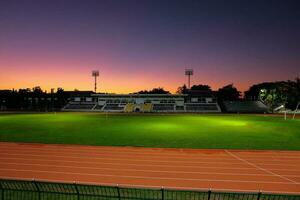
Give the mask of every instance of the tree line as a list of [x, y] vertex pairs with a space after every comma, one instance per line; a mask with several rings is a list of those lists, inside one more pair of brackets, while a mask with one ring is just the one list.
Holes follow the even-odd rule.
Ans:
[[[274, 109], [278, 106], [284, 105], [285, 107], [290, 109], [294, 109], [300, 101], [300, 78], [296, 78], [295, 80], [280, 81], [270, 82], [265, 82], [253, 85], [246, 91], [242, 97], [242, 92], [237, 89], [233, 84], [229, 84], [222, 87], [217, 90], [218, 91], [213, 91], [209, 85], [205, 85], [201, 84], [197, 85], [193, 85], [189, 90], [186, 85], [179, 87], [175, 93], [182, 94], [189, 94], [194, 91], [205, 91], [217, 97], [219, 103], [222, 104], [223, 101], [249, 101], [258, 100], [264, 102], [270, 109]], [[145, 90], [136, 92], [142, 94], [153, 94], [157, 93], [164, 94], [170, 94], [170, 92], [165, 90], [162, 88], [155, 88], [149, 91]]]
[[[189, 90], [186, 85], [178, 87], [176, 94], [190, 94], [197, 91], [201, 91], [216, 97], [220, 105], [224, 101], [234, 101], [257, 100], [262, 101], [272, 109], [280, 105], [285, 105], [286, 108], [294, 109], [300, 100], [300, 78], [296, 78], [295, 80], [268, 82], [261, 83], [252, 85], [248, 90], [244, 92], [244, 96], [233, 84], [224, 85], [226, 86], [220, 88], [216, 91], [213, 91], [209, 85], [201, 84], [193, 85]], [[85, 96], [92, 94], [94, 91], [80, 91], [76, 90], [72, 91], [65, 91], [61, 88], [57, 88], [55, 93], [53, 89], [50, 93], [42, 90], [39, 86], [29, 89], [30, 88], [15, 90], [0, 90], [0, 110], [8, 109], [15, 110], [37, 110], [44, 111], [59, 110], [68, 103], [72, 97]], [[170, 92], [161, 87], [150, 90], [142, 90], [132, 94], [171, 94]]]

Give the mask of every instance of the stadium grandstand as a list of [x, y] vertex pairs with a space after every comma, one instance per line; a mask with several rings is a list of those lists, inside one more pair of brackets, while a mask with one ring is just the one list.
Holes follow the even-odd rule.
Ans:
[[268, 108], [263, 102], [259, 101], [224, 101], [223, 103], [225, 111], [229, 113], [264, 113], [268, 112]]
[[221, 112], [220, 108], [215, 97], [211, 93], [210, 95], [206, 93], [205, 94], [201, 93], [185, 94], [91, 94], [87, 96], [73, 97], [67, 105], [62, 109], [65, 111], [89, 111], [112, 112], [124, 112], [128, 113], [135, 112], [195, 112], [216, 113]]

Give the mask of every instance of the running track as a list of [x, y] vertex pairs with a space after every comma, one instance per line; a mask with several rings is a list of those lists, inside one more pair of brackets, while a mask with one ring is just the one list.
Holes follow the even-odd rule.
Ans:
[[45, 180], [71, 182], [106, 184], [112, 184], [142, 186], [160, 186], [176, 188], [200, 188], [205, 189], [209, 188], [217, 190], [254, 191], [261, 190], [265, 192], [292, 193], [296, 193], [300, 194], [300, 151], [249, 151], [227, 150], [202, 150], [180, 149], [141, 148], [129, 147], [103, 147], [68, 145], [19, 144], [15, 143], [2, 143], [0, 145], [0, 177], [5, 178], [13, 178]]

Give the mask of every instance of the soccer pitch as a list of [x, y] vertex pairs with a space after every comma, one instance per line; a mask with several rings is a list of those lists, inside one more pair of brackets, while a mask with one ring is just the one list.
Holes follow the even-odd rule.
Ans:
[[0, 114], [0, 141], [13, 142], [25, 142], [42, 143], [65, 144], [99, 145], [108, 146], [132, 146], [155, 147], [187, 148], [228, 149], [261, 149], [284, 150], [300, 150], [300, 119], [286, 120], [280, 117], [248, 115], [226, 115], [218, 114], [214, 115], [204, 114], [174, 114], [170, 115], [154, 114], [134, 114], [130, 115], [122, 114], [75, 113], [46, 113], [44, 114]]

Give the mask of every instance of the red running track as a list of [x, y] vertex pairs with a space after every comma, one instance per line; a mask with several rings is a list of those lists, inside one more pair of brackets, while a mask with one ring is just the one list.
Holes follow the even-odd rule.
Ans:
[[190, 188], [243, 191], [258, 191], [282, 193], [300, 193], [300, 151], [253, 151], [231, 150], [206, 150], [184, 149], [143, 148], [135, 147], [105, 147], [70, 145], [18, 144], [20, 143], [0, 143], [0, 177], [4, 178], [29, 179], [70, 182], [76, 181], [81, 183], [112, 184], [142, 186], [161, 186], [175, 188]]

